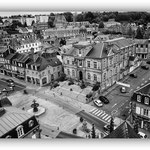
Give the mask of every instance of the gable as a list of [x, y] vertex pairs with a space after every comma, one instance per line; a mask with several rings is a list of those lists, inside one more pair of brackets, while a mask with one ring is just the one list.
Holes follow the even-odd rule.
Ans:
[[110, 56], [114, 55], [114, 53], [112, 49], [113, 48], [111, 48], [108, 54], [108, 56]]

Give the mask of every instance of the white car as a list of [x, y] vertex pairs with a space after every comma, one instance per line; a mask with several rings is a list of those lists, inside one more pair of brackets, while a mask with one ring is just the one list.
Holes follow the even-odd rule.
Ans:
[[142, 138], [146, 138], [148, 136], [146, 134], [142, 132], [138, 132], [138, 133], [141, 137]]
[[99, 107], [103, 106], [103, 103], [98, 99], [97, 99], [93, 101], [95, 105]]

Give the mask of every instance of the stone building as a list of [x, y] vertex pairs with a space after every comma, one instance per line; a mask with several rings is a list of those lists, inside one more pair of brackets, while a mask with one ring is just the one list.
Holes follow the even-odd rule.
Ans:
[[131, 39], [121, 38], [115, 38], [117, 39], [107, 40], [99, 43], [87, 42], [80, 42], [76, 44], [74, 44], [72, 48], [67, 53], [63, 54], [63, 60], [64, 70], [67, 76], [74, 79], [78, 80], [82, 80], [89, 83], [93, 84], [97, 82], [100, 82], [102, 90], [106, 89], [112, 85], [117, 81], [124, 78], [127, 74], [134, 70], [140, 64], [135, 56], [135, 52], [136, 44]]

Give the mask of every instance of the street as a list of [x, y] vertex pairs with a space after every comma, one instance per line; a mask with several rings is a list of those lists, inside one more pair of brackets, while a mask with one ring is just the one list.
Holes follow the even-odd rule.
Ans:
[[2, 91], [5, 87], [7, 91], [8, 90], [9, 91], [8, 94], [10, 94], [14, 92], [23, 90], [25, 87], [24, 85], [19, 84], [15, 82], [14, 81], [15, 88], [14, 86], [14, 91], [10, 91], [10, 89], [8, 85], [8, 82], [6, 80], [2, 79], [0, 79], [0, 91]]
[[[108, 104], [104, 104], [103, 107], [97, 109], [99, 109], [105, 111], [107, 113], [116, 117], [116, 116], [122, 119], [126, 119], [129, 114], [129, 105], [130, 99], [133, 94], [134, 91], [141, 86], [149, 82], [150, 80], [150, 70], [145, 70], [140, 67], [138, 68], [131, 73], [136, 73], [138, 77], [136, 78], [135, 78], [128, 76], [127, 79], [122, 83], [130, 84], [130, 88], [128, 88], [128, 92], [126, 93], [121, 93], [120, 91], [121, 85], [113, 85], [115, 86], [114, 90], [112, 87], [112, 90], [105, 95], [109, 100], [111, 102]], [[92, 103], [94, 102], [90, 102], [91, 105], [97, 107]]]

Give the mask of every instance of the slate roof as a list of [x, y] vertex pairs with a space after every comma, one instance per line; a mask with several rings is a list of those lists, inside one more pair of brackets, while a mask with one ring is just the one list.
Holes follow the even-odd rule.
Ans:
[[5, 112], [4, 114], [0, 116], [0, 137], [4, 135], [5, 134], [19, 125], [23, 122], [27, 120], [32, 117], [32, 115], [28, 113], [27, 112], [20, 109], [18, 109], [14, 107], [5, 107], [4, 110], [5, 108]]
[[132, 128], [126, 121], [124, 122], [118, 127], [108, 135], [105, 137], [103, 138], [140, 138], [140, 137]]
[[0, 107], [12, 106], [12, 104], [7, 97], [0, 100]]
[[150, 81], [149, 83], [145, 85], [138, 90], [135, 91], [138, 92], [139, 92], [143, 94], [149, 94], [150, 96]]
[[86, 57], [95, 58], [101, 58], [102, 56], [103, 49], [104, 43], [98, 43], [94, 45], [92, 49], [87, 55]]
[[17, 54], [15, 53], [11, 53], [5, 57], [5, 59], [10, 60]]

